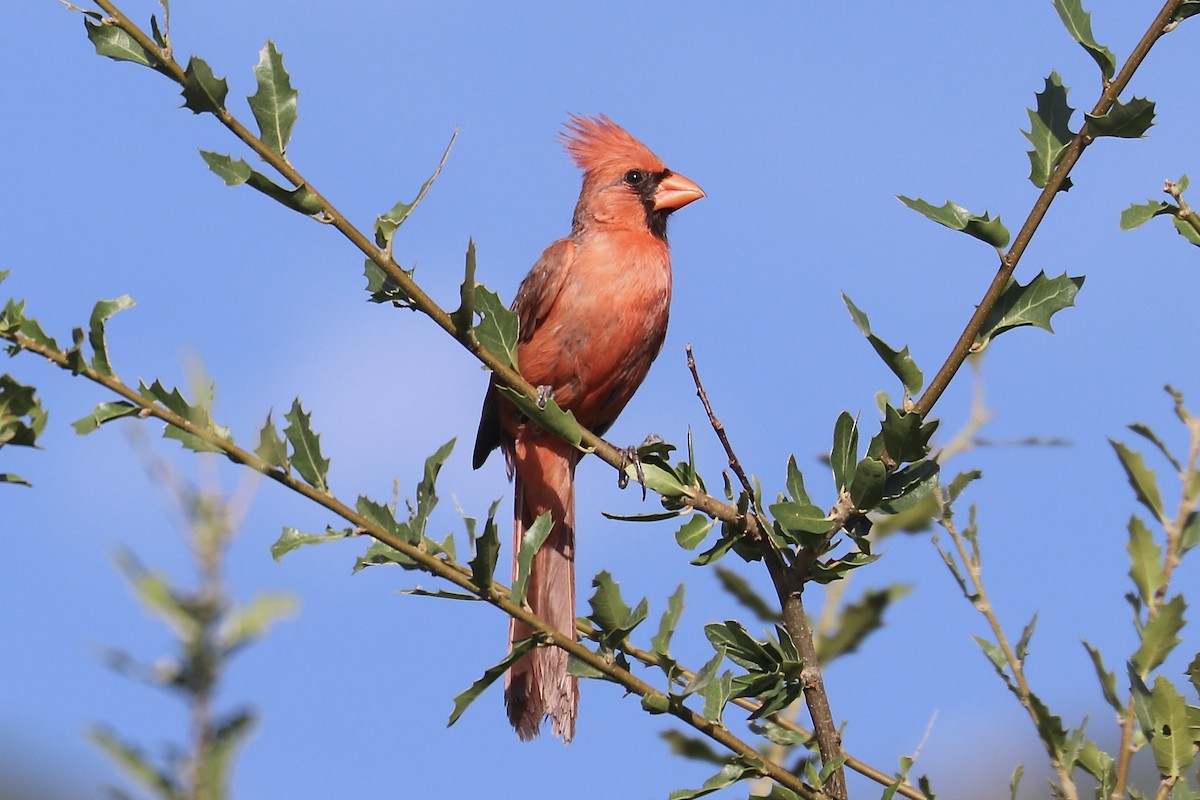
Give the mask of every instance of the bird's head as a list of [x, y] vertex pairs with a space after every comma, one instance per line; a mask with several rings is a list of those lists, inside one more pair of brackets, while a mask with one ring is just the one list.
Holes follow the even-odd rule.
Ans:
[[592, 117], [572, 115], [562, 136], [565, 149], [575, 162], [584, 172], [583, 185], [574, 220], [575, 227], [586, 226], [592, 223], [648, 231], [665, 241], [667, 216], [673, 211], [705, 196], [699, 186], [685, 177], [673, 172], [647, 147], [605, 116]]

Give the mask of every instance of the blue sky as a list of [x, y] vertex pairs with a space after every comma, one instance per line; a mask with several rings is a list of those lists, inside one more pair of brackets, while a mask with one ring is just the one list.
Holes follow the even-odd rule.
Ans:
[[[850, 322], [839, 293], [847, 292], [889, 344], [907, 344], [928, 377], [935, 372], [996, 268], [989, 247], [926, 221], [894, 199], [899, 193], [1000, 215], [1014, 232], [1035, 200], [1021, 129], [1049, 71], [1061, 73], [1073, 106], [1090, 109], [1100, 90], [1096, 65], [1065, 33], [1050, 3], [756, 4], [594, 4], [342, 3], [173, 3], [172, 36], [180, 58], [195, 52], [230, 81], [230, 106], [246, 119], [258, 50], [272, 38], [301, 94], [291, 160], [360, 227], [419, 188], [457, 125], [461, 134], [441, 179], [396, 239], [396, 252], [437, 299], [453, 304], [469, 237], [478, 245], [479, 279], [508, 298], [545, 245], [567, 232], [579, 178], [555, 139], [568, 113], [607, 113], [709, 194], [671, 219], [676, 294], [666, 348], [609, 439], [633, 444], [652, 431], [680, 444], [692, 427], [709, 486], [719, 486], [723, 457], [694, 395], [682, 348], [692, 342], [712, 400], [743, 460], [773, 495], [794, 452], [818, 503], [833, 503], [828, 474], [819, 462], [841, 409], [873, 420], [875, 391], [899, 389]], [[456, 345], [419, 316], [363, 302], [362, 258], [334, 232], [214, 177], [195, 152], [200, 148], [250, 157], [216, 121], [181, 110], [175, 87], [156, 73], [94, 56], [79, 16], [48, 0], [7, 9], [8, 44], [0, 50], [0, 267], [14, 273], [3, 286], [60, 338], [85, 322], [95, 300], [130, 293], [139, 304], [110, 323], [110, 350], [119, 375], [185, 386], [194, 360], [217, 381], [217, 418], [251, 446], [269, 408], [280, 414], [301, 396], [332, 462], [331, 485], [339, 496], [411, 494], [424, 457], [455, 436], [459, 446], [443, 472], [436, 531], [462, 530], [455, 503], [477, 516], [509, 489], [498, 460], [473, 473], [468, 458], [486, 376]], [[1135, 439], [1123, 426], [1145, 420], [1172, 442], [1183, 442], [1162, 385], [1173, 383], [1200, 409], [1200, 381], [1186, 347], [1195, 335], [1196, 253], [1161, 220], [1129, 233], [1117, 229], [1119, 212], [1190, 170], [1200, 117], [1189, 80], [1196, 33], [1188, 22], [1157, 46], [1129, 92], [1158, 101], [1158, 123], [1143, 141], [1102, 140], [1088, 150], [1020, 265], [1022, 284], [1041, 271], [1088, 276], [1076, 306], [1055, 317], [1056, 336], [1023, 328], [992, 345], [978, 375], [995, 418], [983, 434], [993, 440], [1059, 436], [1070, 448], [987, 447], [963, 455], [951, 468], [984, 470], [968, 499], [978, 504], [988, 586], [1011, 635], [1039, 612], [1028, 670], [1039, 694], [1072, 725], [1088, 714], [1101, 742], [1114, 738], [1081, 637], [1119, 665], [1134, 646], [1126, 603], [1125, 525], [1136, 504], [1105, 438]], [[235, 662], [223, 691], [225, 706], [251, 701], [264, 717], [235, 776], [237, 796], [399, 798], [475, 794], [517, 798], [557, 780], [575, 797], [655, 797], [703, 781], [710, 768], [670, 757], [656, 733], [665, 725], [609, 685], [585, 684], [577, 742], [521, 744], [507, 727], [496, 687], [447, 730], [451, 699], [504, 654], [506, 621], [490, 608], [396, 595], [414, 576], [385, 568], [349, 576], [361, 543], [327, 545], [272, 562], [267, 549], [284, 524], [315, 531], [336, 520], [272, 484], [259, 482], [228, 569], [237, 596], [284, 590], [301, 598], [301, 613]], [[98, 656], [111, 645], [154, 659], [170, 639], [138, 610], [109, 557], [122, 545], [182, 580], [190, 567], [170, 514], [118, 425], [79, 439], [68, 425], [107, 395], [23, 356], [4, 368], [38, 388], [51, 415], [41, 451], [4, 451], [2, 467], [36, 484], [0, 490], [0, 742], [68, 779], [78, 797], [118, 778], [82, 735], [97, 720], [151, 746], [183, 736], [183, 715], [173, 700], [110, 673]], [[1025, 797], [1044, 796], [1037, 748], [1026, 719], [969, 637], [985, 633], [925, 536], [889, 539], [880, 562], [854, 576], [849, 594], [900, 581], [915, 587], [888, 615], [888, 627], [826, 674], [848, 751], [887, 770], [924, 740], [917, 766], [944, 796], [1003, 797], [1013, 763], [1029, 762]], [[591, 575], [608, 568], [631, 600], [648, 595], [654, 620], [678, 583], [688, 581], [688, 607], [674, 646], [686, 664], [708, 660], [702, 624], [743, 614], [673, 541], [673, 528], [607, 522], [598, 512], [652, 510], [596, 460], [579, 467], [580, 607]], [[1155, 3], [1092, 3], [1094, 33], [1123, 60], [1159, 8]], [[937, 407], [942, 442], [967, 419], [972, 377], [964, 371]], [[171, 441], [154, 448], [192, 476], [215, 472], [229, 491], [248, 478], [230, 465], [202, 466]], [[158, 7], [141, 1], [121, 7], [140, 22]], [[737, 566], [765, 589], [758, 565]], [[1178, 586], [1198, 577], [1185, 561]]]

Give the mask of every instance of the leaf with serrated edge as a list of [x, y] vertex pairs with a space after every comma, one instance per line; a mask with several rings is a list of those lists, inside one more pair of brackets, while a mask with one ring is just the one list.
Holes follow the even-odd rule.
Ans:
[[99, 403], [90, 414], [72, 423], [74, 429], [78, 435], [85, 435], [94, 431], [103, 424], [112, 420], [138, 414], [141, 408], [125, 401], [113, 401]]
[[493, 504], [484, 527], [483, 534], [475, 540], [475, 554], [469, 563], [473, 582], [482, 589], [486, 590], [491, 587], [495, 570], [498, 562], [499, 542], [498, 532], [494, 517], [497, 506]]
[[924, 200], [899, 195], [898, 199], [910, 208], [928, 218], [953, 230], [960, 231], [989, 244], [998, 249], [1004, 248], [1010, 240], [1010, 235], [998, 216], [992, 219], [986, 211], [983, 215], [975, 215], [964, 208], [948, 200], [941, 207], [936, 207]]
[[678, 624], [684, 608], [685, 585], [681, 583], [668, 599], [668, 606], [660, 620], [658, 631], [651, 639], [651, 649], [654, 653], [667, 656], [671, 639]]
[[511, 600], [518, 605], [524, 605], [528, 580], [530, 575], [533, 559], [537, 552], [548, 537], [553, 527], [553, 521], [550, 513], [546, 512], [538, 517], [523, 533], [517, 555], [516, 570], [511, 589]]
[[1070, 35], [1083, 47], [1099, 66], [1105, 80], [1111, 80], [1114, 75], [1116, 66], [1116, 57], [1109, 48], [1098, 44], [1092, 36], [1090, 12], [1084, 10], [1081, 0], [1054, 0], [1054, 6]]
[[1021, 286], [1014, 278], [1003, 291], [998, 301], [984, 321], [974, 345], [976, 353], [985, 348], [994, 338], [1007, 331], [1021, 326], [1035, 326], [1053, 333], [1051, 318], [1057, 312], [1074, 305], [1075, 296], [1084, 283], [1085, 277], [1068, 277], [1065, 273], [1054, 278], [1049, 278], [1041, 272], [1025, 286]]
[[[1029, 132], [1022, 132], [1035, 148], [1028, 153], [1031, 164], [1030, 180], [1039, 188], [1045, 187], [1074, 136], [1069, 126], [1073, 110], [1067, 102], [1068, 90], [1063, 86], [1057, 71], [1045, 79], [1045, 89], [1036, 95], [1037, 109], [1027, 109], [1031, 127]], [[1061, 190], [1068, 190], [1070, 182], [1067, 178]]]
[[1130, 230], [1139, 226], [1153, 218], [1165, 214], [1172, 214], [1178, 211], [1178, 207], [1164, 201], [1157, 201], [1151, 200], [1144, 204], [1132, 204], [1122, 212], [1120, 219], [1120, 229], [1125, 230]]
[[353, 531], [349, 529], [335, 530], [329, 527], [324, 534], [313, 534], [303, 532], [293, 527], [284, 527], [280, 537], [270, 546], [270, 552], [275, 561], [279, 561], [286, 554], [300, 547], [310, 544], [316, 544], [339, 540], [353, 535]]
[[310, 426], [311, 415], [304, 412], [297, 397], [290, 411], [284, 415], [290, 424], [284, 429], [284, 435], [293, 448], [291, 464], [307, 483], [322, 492], [328, 493], [327, 477], [330, 461], [322, 456], [320, 449], [319, 435], [313, 433]]
[[255, 450], [256, 455], [269, 465], [287, 471], [290, 467], [286, 444], [281, 438], [272, 419], [272, 415], [270, 411], [260, 433], [259, 443]]
[[522, 413], [543, 430], [548, 431], [574, 445], [578, 445], [582, 436], [582, 431], [572, 412], [564, 410], [553, 399], [549, 399], [543, 407], [538, 406], [537, 401], [507, 387], [497, 384], [497, 391], [515, 405]]
[[1187, 707], [1183, 697], [1166, 677], [1160, 674], [1156, 677], [1151, 692], [1151, 704], [1155, 726], [1150, 742], [1159, 772], [1165, 778], [1176, 779], [1190, 770], [1195, 757], [1193, 742], [1189, 729]]
[[1138, 590], [1139, 596], [1144, 604], [1149, 604], [1166, 581], [1166, 577], [1163, 567], [1161, 547], [1155, 542], [1152, 533], [1137, 516], [1132, 516], [1128, 526], [1130, 537], [1127, 546], [1131, 561], [1130, 576]]
[[248, 98], [249, 105], [259, 127], [261, 141], [273, 152], [282, 156], [286, 150], [297, 116], [297, 104], [298, 92], [292, 87], [289, 75], [284, 67], [282, 55], [269, 39], [259, 53], [259, 61], [254, 68], [257, 85], [256, 93]]
[[1146, 624], [1141, 634], [1141, 644], [1132, 657], [1131, 662], [1139, 674], [1144, 677], [1161, 665], [1172, 650], [1182, 641], [1177, 635], [1184, 623], [1183, 614], [1186, 608], [1186, 603], [1182, 595], [1176, 595], [1173, 599], [1161, 606], [1158, 614]]
[[1101, 652], [1085, 640], [1083, 644], [1093, 662], [1104, 698], [1113, 709], [1119, 713], [1124, 713], [1123, 704], [1117, 695], [1116, 680], [1115, 674], [1107, 670], [1104, 665]]
[[1139, 502], [1146, 506], [1160, 523], [1165, 523], [1166, 519], [1163, 504], [1154, 471], [1146, 467], [1141, 453], [1133, 450], [1117, 440], [1108, 439], [1116, 452], [1130, 484]]
[[509, 653], [498, 663], [485, 671], [483, 676], [472, 684], [469, 688], [454, 698], [454, 708], [447, 723], [448, 727], [454, 724], [477, 697], [509, 669], [518, 660], [533, 648], [535, 642], [530, 637], [513, 643]]
[[192, 56], [185, 70], [184, 85], [181, 93], [184, 99], [184, 107], [197, 114], [206, 113], [218, 114], [224, 110], [228, 87], [227, 81], [223, 78], [217, 79], [208, 64], [202, 59]]
[[1129, 103], [1115, 102], [1112, 108], [1102, 116], [1084, 115], [1088, 125], [1088, 132], [1095, 137], [1141, 138], [1154, 123], [1155, 103], [1147, 99], [1134, 97]]
[[510, 366], [517, 368], [517, 349], [519, 320], [518, 315], [505, 307], [496, 294], [481, 284], [477, 284], [475, 290], [475, 311], [481, 318], [474, 328], [474, 333], [480, 344]]
[[135, 303], [129, 295], [123, 295], [113, 300], [100, 301], [95, 304], [89, 323], [89, 343], [93, 350], [92, 366], [94, 370], [102, 375], [111, 377], [113, 373], [109, 362], [105, 337], [105, 322], [118, 312], [132, 307]]

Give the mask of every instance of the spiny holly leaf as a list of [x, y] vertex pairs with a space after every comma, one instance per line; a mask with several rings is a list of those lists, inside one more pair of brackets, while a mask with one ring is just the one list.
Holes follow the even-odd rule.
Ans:
[[905, 205], [930, 219], [954, 230], [960, 231], [990, 244], [998, 249], [1004, 248], [1009, 243], [1010, 235], [1001, 222], [999, 216], [993, 219], [986, 212], [981, 216], [972, 214], [964, 208], [948, 200], [943, 206], [936, 207], [924, 200], [909, 198], [900, 194], [899, 198]]
[[260, 434], [259, 444], [255, 449], [256, 455], [269, 465], [290, 472], [290, 462], [288, 458], [286, 444], [280, 437], [273, 421], [270, 411]]
[[200, 154], [210, 169], [221, 178], [227, 186], [248, 185], [289, 208], [308, 216], [313, 216], [322, 212], [323, 206], [313, 193], [304, 186], [289, 190], [277, 184], [262, 174], [254, 170], [242, 159], [234, 159], [227, 155], [201, 150]]
[[453, 450], [456, 440], [452, 438], [425, 460], [421, 482], [417, 484], [417, 507], [411, 518], [414, 543], [418, 543], [424, 538], [428, 520], [438, 501], [436, 490], [436, 481], [438, 474]]
[[1054, 0], [1054, 6], [1071, 36], [1083, 47], [1099, 66], [1106, 81], [1112, 79], [1115, 73], [1116, 59], [1112, 51], [1108, 48], [1099, 44], [1094, 40], [1091, 28], [1091, 14], [1083, 8], [1081, 0]]
[[393, 509], [389, 506], [360, 495], [356, 502], [356, 510], [365, 518], [386, 532], [399, 539], [415, 544], [420, 539], [413, 534], [412, 526], [397, 519]]
[[929, 442], [939, 423], [938, 419], [925, 424], [918, 413], [910, 411], [902, 414], [888, 404], [885, 408], [885, 416], [881, 428], [884, 445], [889, 455], [896, 463], [917, 462], [924, 458], [929, 452]]
[[437, 178], [446, 163], [459, 131], [456, 128], [435, 170], [423, 184], [412, 202], [399, 201], [391, 210], [377, 217], [374, 227], [374, 231], [376, 244], [387, 252], [391, 253], [393, 239], [397, 230], [411, 214], [423, 199]]
[[1154, 217], [1166, 214], [1174, 214], [1179, 210], [1177, 206], [1163, 201], [1155, 201], [1151, 200], [1144, 204], [1133, 204], [1123, 211], [1120, 218], [1120, 229], [1125, 230], [1130, 230], [1143, 224]]
[[1184, 623], [1183, 614], [1186, 608], [1186, 603], [1182, 595], [1177, 595], [1168, 602], [1161, 606], [1158, 614], [1146, 624], [1142, 632], [1140, 646], [1131, 659], [1131, 664], [1140, 676], [1145, 676], [1161, 665], [1168, 655], [1181, 641], [1177, 635]]
[[[412, 300], [406, 290], [390, 276], [371, 258], [366, 258], [365, 263], [365, 269], [364, 273], [367, 280], [367, 290], [370, 294], [369, 301], [380, 304], [390, 302], [396, 307], [405, 308], [412, 308]], [[407, 270], [400, 270], [411, 278], [415, 271], [415, 266]]]
[[284, 527], [279, 539], [271, 545], [270, 552], [275, 561], [279, 561], [286, 554], [300, 547], [311, 544], [318, 544], [343, 539], [354, 535], [354, 531], [349, 528], [338, 530], [327, 528], [324, 534], [315, 534], [303, 532], [293, 527]]
[[1138, 500], [1149, 509], [1160, 523], [1166, 523], [1165, 513], [1155, 474], [1152, 470], [1145, 466], [1143, 458], [1140, 452], [1132, 450], [1122, 443], [1115, 440], [1109, 439], [1119, 459]]
[[472, 572], [472, 579], [475, 584], [485, 591], [492, 586], [500, 548], [498, 532], [494, 517], [499, 504], [498, 500], [491, 505], [482, 535], [475, 539], [475, 554], [469, 562], [469, 566]]
[[826, 665], [839, 656], [855, 652], [868, 635], [883, 626], [883, 615], [890, 605], [910, 593], [912, 585], [896, 584], [885, 588], [868, 590], [856, 601], [842, 607], [839, 612], [836, 627], [832, 633], [821, 633], [816, 644], [819, 663]]
[[310, 425], [311, 415], [304, 412], [297, 397], [290, 411], [284, 415], [289, 424], [284, 430], [284, 435], [293, 448], [291, 464], [306, 482], [323, 493], [328, 493], [327, 477], [330, 461], [322, 456], [320, 449], [319, 436], [312, 431]]
[[282, 156], [286, 150], [297, 116], [297, 104], [298, 92], [291, 85], [289, 75], [284, 67], [282, 56], [272, 41], [268, 40], [260, 52], [259, 60], [254, 69], [257, 85], [256, 93], [248, 98], [249, 105], [259, 127], [261, 140], [271, 151]]
[[985, 319], [974, 345], [974, 352], [980, 352], [998, 335], [1014, 328], [1033, 325], [1053, 333], [1050, 318], [1060, 310], [1074, 305], [1075, 296], [1084, 283], [1085, 277], [1069, 277], [1065, 274], [1050, 279], [1041, 271], [1029, 284], [1022, 286], [1013, 278], [1003, 291], [996, 305]]
[[1151, 705], [1155, 726], [1150, 742], [1159, 772], [1164, 778], [1176, 779], [1190, 770], [1196, 754], [1189, 728], [1188, 709], [1184, 698], [1175, 688], [1169, 679], [1160, 674], [1156, 676], [1151, 692]]
[[549, 535], [553, 527], [553, 521], [550, 513], [546, 512], [538, 517], [533, 524], [524, 531], [517, 552], [516, 569], [511, 588], [511, 600], [518, 605], [524, 605], [528, 580], [530, 575], [533, 559]]
[[44, 429], [48, 416], [35, 394], [35, 387], [22, 384], [6, 373], [0, 377], [0, 446], [9, 444], [19, 446], [35, 447], [36, 439]]
[[[1027, 109], [1031, 127], [1030, 131], [1023, 133], [1033, 146], [1033, 150], [1028, 151], [1031, 164], [1030, 180], [1039, 188], [1044, 188], [1074, 136], [1068, 125], [1074, 110], [1067, 103], [1067, 89], [1063, 86], [1057, 71], [1045, 79], [1045, 89], [1036, 95], [1037, 110]], [[1063, 182], [1062, 191], [1070, 189], [1070, 179]]]
[[1097, 137], [1107, 136], [1121, 138], [1141, 138], [1154, 123], [1155, 109], [1154, 101], [1135, 97], [1128, 103], [1115, 102], [1113, 106], [1106, 114], [1097, 117], [1090, 114], [1085, 114], [1089, 133]]
[[1129, 574], [1139, 592], [1139, 596], [1143, 603], [1149, 604], [1166, 581], [1162, 560], [1162, 550], [1154, 540], [1150, 531], [1137, 516], [1132, 516], [1128, 526], [1130, 537], [1127, 547], [1132, 565]]
[[661, 617], [657, 633], [651, 639], [651, 650], [661, 656], [668, 656], [670, 642], [679, 623], [684, 607], [685, 585], [681, 583], [668, 599], [667, 609]]
[[644, 621], [648, 612], [648, 601], [644, 597], [635, 609], [630, 609], [621, 596], [619, 584], [615, 582], [607, 571], [602, 571], [593, 578], [592, 585], [596, 590], [588, 602], [593, 612], [588, 617], [597, 627], [601, 634], [601, 642], [611, 647], [619, 645], [637, 625]]
[[72, 423], [74, 429], [78, 435], [85, 435], [94, 431], [104, 424], [112, 420], [138, 414], [142, 408], [125, 401], [100, 402], [90, 414]]
[[477, 283], [475, 279], [476, 267], [476, 249], [473, 238], [469, 240], [465, 258], [464, 279], [460, 286], [460, 306], [450, 313], [456, 337], [465, 337], [472, 326], [474, 318], [474, 311], [475, 289]]
[[184, 86], [181, 93], [184, 99], [184, 106], [196, 114], [207, 113], [218, 114], [225, 109], [225, 101], [228, 91], [227, 81], [223, 78], [218, 79], [204, 60], [192, 55], [185, 70]]
[[1194, 689], [1200, 694], [1200, 653], [1198, 653], [1189, 664], [1186, 672]]
[[534, 647], [535, 641], [531, 638], [525, 638], [513, 643], [509, 653], [498, 663], [485, 671], [484, 675], [476, 681], [466, 690], [454, 698], [454, 708], [448, 720], [448, 727], [452, 725], [460, 718], [462, 714], [478, 696], [501, 676], [516, 662]]
[[872, 333], [867, 315], [857, 308], [848, 296], [843, 292], [842, 297], [857, 328], [866, 338], [883, 361], [901, 381], [907, 394], [914, 395], [919, 393], [923, 385], [923, 374], [912, 359], [906, 345], [901, 351], [896, 351]]
[[1093, 662], [1104, 698], [1113, 709], [1119, 714], [1124, 712], [1124, 705], [1117, 695], [1115, 674], [1107, 670], [1104, 665], [1101, 653], [1089, 643], [1084, 640], [1083, 644]]
[[549, 399], [543, 407], [539, 407], [537, 401], [504, 386], [496, 385], [497, 391], [521, 410], [524, 415], [544, 430], [550, 432], [574, 445], [578, 445], [582, 437], [582, 431], [572, 412], [563, 410], [553, 399]]
[[105, 322], [119, 311], [132, 307], [135, 303], [129, 295], [124, 295], [114, 300], [100, 301], [95, 304], [90, 320], [89, 329], [89, 342], [93, 350], [92, 367], [97, 373], [109, 377], [113, 375], [108, 356], [105, 338]]
[[496, 294], [482, 285], [477, 285], [475, 289], [475, 310], [481, 320], [475, 325], [474, 332], [477, 339], [484, 347], [511, 367], [517, 368], [517, 347], [519, 331], [519, 316], [505, 307]]
[[[232, 441], [230, 431], [226, 428], [215, 425], [210, 415], [213, 401], [213, 385], [201, 386], [197, 402], [191, 405], [187, 402], [177, 388], [168, 390], [157, 380], [148, 387], [144, 382], [139, 384], [139, 393], [145, 398], [159, 403], [197, 428], [208, 432], [217, 438]], [[221, 452], [221, 448], [194, 434], [172, 425], [167, 425], [164, 431], [164, 438], [177, 439], [183, 446], [196, 452]]]

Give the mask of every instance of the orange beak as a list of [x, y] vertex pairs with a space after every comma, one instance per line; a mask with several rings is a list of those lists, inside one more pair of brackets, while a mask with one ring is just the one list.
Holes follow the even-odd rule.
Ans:
[[661, 180], [653, 197], [655, 211], [679, 209], [705, 196], [705, 192], [696, 184], [684, 176], [675, 173], [671, 173]]

